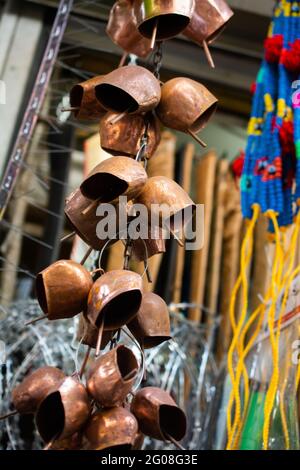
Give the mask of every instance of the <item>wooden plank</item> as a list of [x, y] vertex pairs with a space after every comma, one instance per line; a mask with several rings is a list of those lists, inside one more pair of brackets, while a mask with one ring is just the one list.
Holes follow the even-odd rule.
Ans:
[[207, 337], [209, 337], [217, 312], [218, 302], [218, 298], [220, 283], [221, 263], [224, 222], [225, 208], [225, 201], [227, 192], [229, 164], [228, 160], [222, 159], [218, 162], [217, 169], [217, 174], [215, 186], [215, 193], [210, 247], [209, 260], [207, 273], [206, 288], [205, 305], [211, 312], [207, 317]]
[[[177, 255], [175, 275], [174, 281], [173, 298], [173, 303], [178, 303], [181, 301], [181, 297], [183, 277], [185, 258], [185, 247], [178, 246], [177, 251]], [[195, 151], [195, 147], [193, 143], [188, 143], [185, 148], [184, 154], [183, 158], [184, 158], [183, 168], [182, 185], [183, 189], [188, 193], [190, 193], [191, 187], [192, 170], [193, 162]]]
[[[204, 245], [202, 249], [194, 252], [192, 256], [191, 287], [190, 294], [190, 302], [202, 306], [204, 301], [205, 283], [209, 249], [214, 193], [214, 187], [217, 161], [217, 157], [215, 151], [211, 151], [205, 155], [196, 166], [196, 204], [204, 204], [205, 208], [204, 209]], [[198, 322], [201, 322], [202, 316], [202, 312], [201, 308], [191, 308], [188, 315], [190, 320]]]

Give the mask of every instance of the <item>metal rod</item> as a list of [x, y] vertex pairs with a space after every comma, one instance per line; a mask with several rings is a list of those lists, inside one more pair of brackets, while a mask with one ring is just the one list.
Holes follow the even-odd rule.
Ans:
[[207, 43], [204, 39], [203, 44], [203, 48], [207, 59], [210, 66], [210, 67], [215, 68], [215, 65], [211, 54]]
[[62, 112], [72, 112], [77, 111], [81, 108], [77, 107], [64, 107], [59, 110]]
[[123, 67], [127, 59], [129, 54], [126, 52], [124, 52], [119, 63], [118, 68]]
[[164, 430], [163, 432], [164, 436], [168, 439], [167, 440], [174, 444], [179, 450], [183, 450], [184, 451], [186, 450], [180, 443], [167, 433]]
[[93, 201], [89, 204], [89, 206], [84, 209], [81, 213], [81, 214], [85, 216], [86, 215], [96, 206], [99, 204], [100, 200], [98, 199], [97, 199]]
[[154, 49], [157, 35], [158, 23], [158, 19], [157, 17], [155, 24], [152, 35], [150, 48], [151, 48], [152, 51]]
[[149, 268], [148, 264], [146, 260], [144, 260], [144, 266], [146, 271], [147, 279], [149, 283], [153, 283], [153, 279]]
[[189, 129], [187, 132], [192, 138], [193, 136], [193, 139], [197, 141], [202, 147], [206, 148], [207, 146], [207, 144], [198, 137], [193, 131]]
[[80, 263], [81, 265], [85, 265], [84, 264], [90, 255], [93, 250], [92, 246], [91, 248], [90, 246], [83, 258]]
[[25, 323], [25, 326], [28, 326], [36, 323], [40, 321], [48, 318], [46, 314], [43, 315], [35, 319]]
[[98, 337], [97, 342], [95, 356], [98, 357], [100, 353], [102, 338], [104, 326], [104, 319], [102, 315], [101, 319], [101, 323], [99, 327]]
[[76, 233], [74, 230], [73, 232], [67, 235], [62, 238], [61, 238], [60, 242], [62, 243], [72, 238], [76, 235]]
[[83, 375], [89, 358], [91, 350], [91, 349], [90, 345], [87, 350], [82, 364], [79, 372], [79, 378], [81, 379]]
[[18, 411], [16, 410], [13, 411], [4, 415], [0, 416], [0, 421], [4, 420], [8, 418], [18, 414]]
[[116, 124], [118, 122], [126, 116], [130, 110], [130, 108], [127, 109], [109, 121], [109, 124], [112, 125]]

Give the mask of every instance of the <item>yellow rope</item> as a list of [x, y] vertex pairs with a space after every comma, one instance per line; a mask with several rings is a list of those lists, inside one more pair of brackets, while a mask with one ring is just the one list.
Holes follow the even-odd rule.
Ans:
[[268, 446], [270, 427], [270, 421], [279, 381], [279, 347], [280, 325], [276, 336], [275, 334], [275, 319], [277, 299], [279, 294], [279, 290], [281, 286], [281, 278], [283, 267], [283, 251], [281, 246], [280, 231], [276, 215], [274, 211], [268, 211], [267, 215], [273, 223], [275, 232], [276, 247], [275, 252], [275, 260], [274, 264], [275, 268], [272, 273], [271, 286], [271, 296], [272, 302], [268, 314], [268, 324], [272, 353], [273, 367], [273, 371], [266, 397], [264, 412], [263, 441], [263, 449], [267, 450]]
[[[233, 390], [235, 401], [235, 413], [238, 421], [240, 419], [241, 413], [240, 384], [235, 380], [235, 376], [233, 364], [233, 358], [236, 347], [238, 343], [240, 333], [244, 324], [246, 318], [248, 307], [248, 268], [252, 256], [253, 246], [253, 233], [259, 214], [261, 208], [257, 205], [253, 205], [253, 215], [248, 227], [242, 246], [241, 253], [241, 262], [240, 275], [233, 291], [230, 303], [230, 317], [233, 328], [233, 337], [228, 354], [228, 369], [233, 388]], [[235, 322], [235, 309], [237, 293], [241, 285], [242, 287], [242, 311], [237, 326]], [[229, 450], [232, 445], [234, 437], [233, 429], [231, 425], [231, 411], [228, 407], [227, 414], [228, 438], [227, 450]], [[249, 390], [246, 384], [245, 396], [249, 395]], [[239, 355], [241, 351], [239, 349], [238, 354]], [[247, 247], [249, 243], [251, 247]], [[248, 382], [246, 375], [246, 382]]]
[[282, 383], [282, 387], [279, 393], [279, 402], [280, 412], [282, 424], [285, 443], [285, 448], [286, 450], [290, 450], [290, 439], [288, 426], [287, 421], [284, 404], [284, 399], [286, 388], [287, 387], [289, 370], [290, 359], [287, 354], [285, 364], [285, 370], [284, 379]]

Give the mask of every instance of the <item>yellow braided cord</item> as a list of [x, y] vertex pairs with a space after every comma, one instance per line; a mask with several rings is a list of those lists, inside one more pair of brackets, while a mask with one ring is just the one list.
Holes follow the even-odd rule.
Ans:
[[299, 362], [296, 378], [296, 387], [297, 391], [299, 389], [300, 377], [300, 364]]
[[[235, 315], [236, 303], [237, 295], [241, 286], [242, 282], [242, 275], [240, 274], [236, 282], [231, 295], [229, 311], [230, 315], [230, 320], [233, 332], [233, 336], [236, 332], [237, 326], [235, 319]], [[253, 242], [252, 244], [250, 240], [250, 249], [249, 249], [247, 254], [246, 261], [247, 265], [250, 261], [252, 256]], [[229, 433], [231, 429], [231, 412], [227, 414], [227, 427]], [[248, 221], [248, 228], [250, 228], [250, 225], [251, 221]], [[241, 252], [242, 250], [243, 252], [243, 246], [242, 248]], [[245, 371], [244, 373], [244, 378], [245, 376]]]
[[[259, 215], [260, 208], [257, 204], [253, 208], [253, 216], [250, 222], [242, 245], [241, 254], [241, 259], [240, 276], [233, 291], [230, 304], [230, 317], [233, 327], [233, 337], [228, 354], [228, 370], [232, 384], [235, 400], [235, 413], [239, 421], [241, 414], [240, 383], [235, 380], [235, 376], [233, 364], [233, 358], [237, 343], [238, 343], [240, 333], [244, 324], [247, 315], [248, 305], [248, 268], [251, 260], [253, 248], [253, 235], [255, 226]], [[237, 324], [235, 322], [235, 309], [237, 292], [241, 284], [242, 288], [242, 311]], [[227, 413], [228, 441], [227, 449], [230, 450], [234, 437], [233, 429], [231, 425], [231, 411], [228, 407]], [[245, 378], [247, 383], [247, 371]]]
[[279, 395], [279, 400], [280, 412], [283, 430], [285, 442], [285, 448], [286, 450], [290, 450], [290, 439], [288, 426], [286, 416], [284, 404], [284, 398], [288, 380], [289, 367], [290, 359], [287, 354], [285, 368], [285, 374], [281, 389]]
[[271, 298], [272, 302], [268, 314], [268, 324], [272, 353], [273, 371], [266, 397], [264, 412], [263, 441], [263, 449], [267, 451], [268, 447], [271, 415], [273, 408], [279, 381], [279, 334], [275, 335], [275, 323], [276, 305], [280, 287], [279, 277], [282, 272], [283, 258], [283, 252], [281, 244], [280, 230], [278, 224], [277, 217], [274, 211], [268, 211], [266, 215], [270, 218], [273, 223], [275, 231], [275, 239], [276, 243], [274, 269], [272, 270], [271, 287]]

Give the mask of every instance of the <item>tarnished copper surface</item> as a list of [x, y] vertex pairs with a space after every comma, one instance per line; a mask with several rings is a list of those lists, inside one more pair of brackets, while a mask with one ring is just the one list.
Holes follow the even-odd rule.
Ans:
[[117, 329], [123, 326], [133, 319], [137, 313], [141, 305], [143, 284], [142, 277], [138, 274], [131, 271], [123, 270], [116, 270], [106, 273], [97, 280], [90, 291], [88, 302], [87, 316], [90, 322], [98, 327], [104, 319], [104, 330], [108, 330]]
[[207, 88], [200, 83], [185, 77], [179, 77], [168, 81], [162, 86], [162, 97], [159, 105], [156, 111], [157, 115], [162, 123], [167, 127], [184, 132], [190, 130], [196, 133], [204, 128], [215, 111], [217, 106], [218, 99], [211, 94]]
[[101, 200], [101, 202], [111, 202], [116, 200], [120, 195], [127, 196], [128, 201], [129, 200], [136, 197], [145, 185], [147, 178], [147, 174], [141, 163], [140, 163], [129, 157], [123, 156], [116, 156], [105, 160], [95, 167], [81, 185], [80, 189], [85, 197], [96, 200]]
[[153, 216], [152, 221], [158, 220], [161, 225], [169, 225], [172, 230], [178, 230], [188, 223], [192, 216], [195, 208], [195, 205], [187, 193], [175, 182], [167, 177], [160, 176], [156, 176], [148, 179], [148, 180], [142, 191], [135, 202], [137, 202], [144, 205]]
[[169, 39], [178, 35], [186, 28], [189, 23], [193, 13], [194, 5], [194, 0], [135, 0], [134, 3], [138, 27], [142, 35], [148, 38], [152, 38], [153, 31], [156, 25], [156, 21], [158, 21], [156, 38], [159, 40]]
[[96, 98], [95, 93], [95, 88], [102, 80], [104, 76], [97, 76], [74, 86], [71, 90], [70, 95], [70, 103], [71, 107], [80, 108], [74, 112], [75, 117], [79, 119], [92, 120], [99, 120], [103, 115], [106, 111], [99, 102]]
[[118, 450], [131, 450], [135, 443], [138, 431], [138, 425], [135, 417], [129, 411], [122, 407], [116, 407], [98, 412], [92, 416], [87, 424], [85, 431], [85, 436], [88, 442], [87, 447], [88, 450], [102, 450], [107, 449]]
[[134, 54], [142, 58], [147, 56], [151, 51], [151, 41], [143, 36], [142, 36], [137, 27], [136, 18], [133, 11], [132, 0], [117, 0], [110, 11], [106, 32], [113, 42], [119, 46], [128, 53]]
[[59, 260], [38, 274], [36, 278], [36, 292], [37, 298], [42, 309], [47, 316], [49, 320], [53, 320], [66, 318], [70, 318], [81, 312], [86, 308], [88, 295], [93, 283], [90, 273], [81, 265], [71, 260]]
[[74, 434], [70, 437], [65, 439], [55, 440], [51, 446], [49, 450], [55, 450], [59, 451], [70, 450], [81, 450], [82, 446], [82, 435], [80, 432]]
[[[84, 314], [81, 314], [80, 316], [78, 328], [77, 333], [77, 340], [83, 344], [88, 346], [96, 350], [97, 341], [98, 339], [99, 329], [88, 321]], [[105, 349], [109, 342], [112, 340], [116, 333], [116, 330], [112, 331], [107, 331], [103, 332], [102, 336], [100, 350]]]
[[129, 113], [144, 113], [153, 110], [159, 103], [161, 95], [161, 90], [160, 83], [152, 73], [144, 67], [131, 65], [118, 68], [105, 76], [102, 82], [96, 87], [95, 92], [97, 98], [102, 106], [108, 110], [120, 113], [126, 112]]
[[163, 233], [161, 228], [156, 226], [151, 226], [148, 230], [148, 239], [137, 239], [132, 242], [132, 256], [134, 260], [140, 261], [144, 261], [148, 259], [157, 254], [165, 253], [166, 249], [165, 241], [163, 237]]
[[96, 250], [100, 252], [107, 240], [100, 240], [97, 236], [96, 229], [97, 225], [102, 218], [96, 215], [97, 205], [85, 214], [82, 213], [91, 205], [92, 201], [84, 196], [79, 188], [70, 194], [70, 196], [66, 199], [65, 214], [73, 229], [82, 240]]
[[169, 394], [164, 390], [154, 387], [146, 387], [137, 392], [131, 404], [131, 412], [134, 414], [138, 421], [140, 430], [146, 435], [159, 440], [165, 440], [165, 433], [172, 437], [178, 442], [184, 438], [186, 431], [186, 418], [185, 414], [176, 404]]
[[168, 307], [162, 298], [156, 294], [151, 292], [145, 292], [143, 295], [141, 306], [137, 315], [127, 326], [142, 346], [146, 349], [151, 348], [171, 339], [170, 326], [170, 321]]
[[138, 363], [132, 351], [124, 345], [120, 345], [104, 354], [92, 364], [88, 372], [87, 389], [90, 394], [100, 406], [107, 408], [122, 405], [126, 397], [131, 390], [137, 377], [138, 369]]
[[55, 438], [61, 440], [71, 437], [74, 433], [78, 432], [88, 419], [90, 411], [90, 405], [87, 393], [85, 387], [75, 379], [71, 377], [66, 377], [55, 390], [48, 394], [46, 398], [41, 402], [36, 414], [36, 422], [37, 428], [42, 438], [46, 443]]
[[203, 41], [207, 41], [207, 43], [211, 43], [216, 39], [226, 26], [228, 22], [233, 15], [233, 12], [225, 0], [195, 0], [195, 9], [191, 21], [183, 33], [184, 35], [198, 44], [202, 45]]
[[100, 121], [100, 137], [101, 147], [106, 151], [114, 155], [119, 155], [136, 156], [141, 146], [141, 140], [145, 132], [146, 126], [146, 119], [148, 122], [148, 145], [144, 156], [149, 159], [155, 152], [159, 144], [161, 139], [160, 124], [157, 118], [151, 113], [145, 116], [136, 114], [134, 115], [127, 114], [117, 122], [113, 124], [111, 122], [117, 114], [109, 111]]
[[54, 367], [46, 366], [38, 369], [24, 378], [22, 382], [13, 389], [12, 394], [12, 401], [16, 410], [21, 414], [35, 413], [42, 400], [48, 395], [49, 391], [56, 387], [58, 383], [59, 383], [64, 379], [65, 375], [62, 371]]

